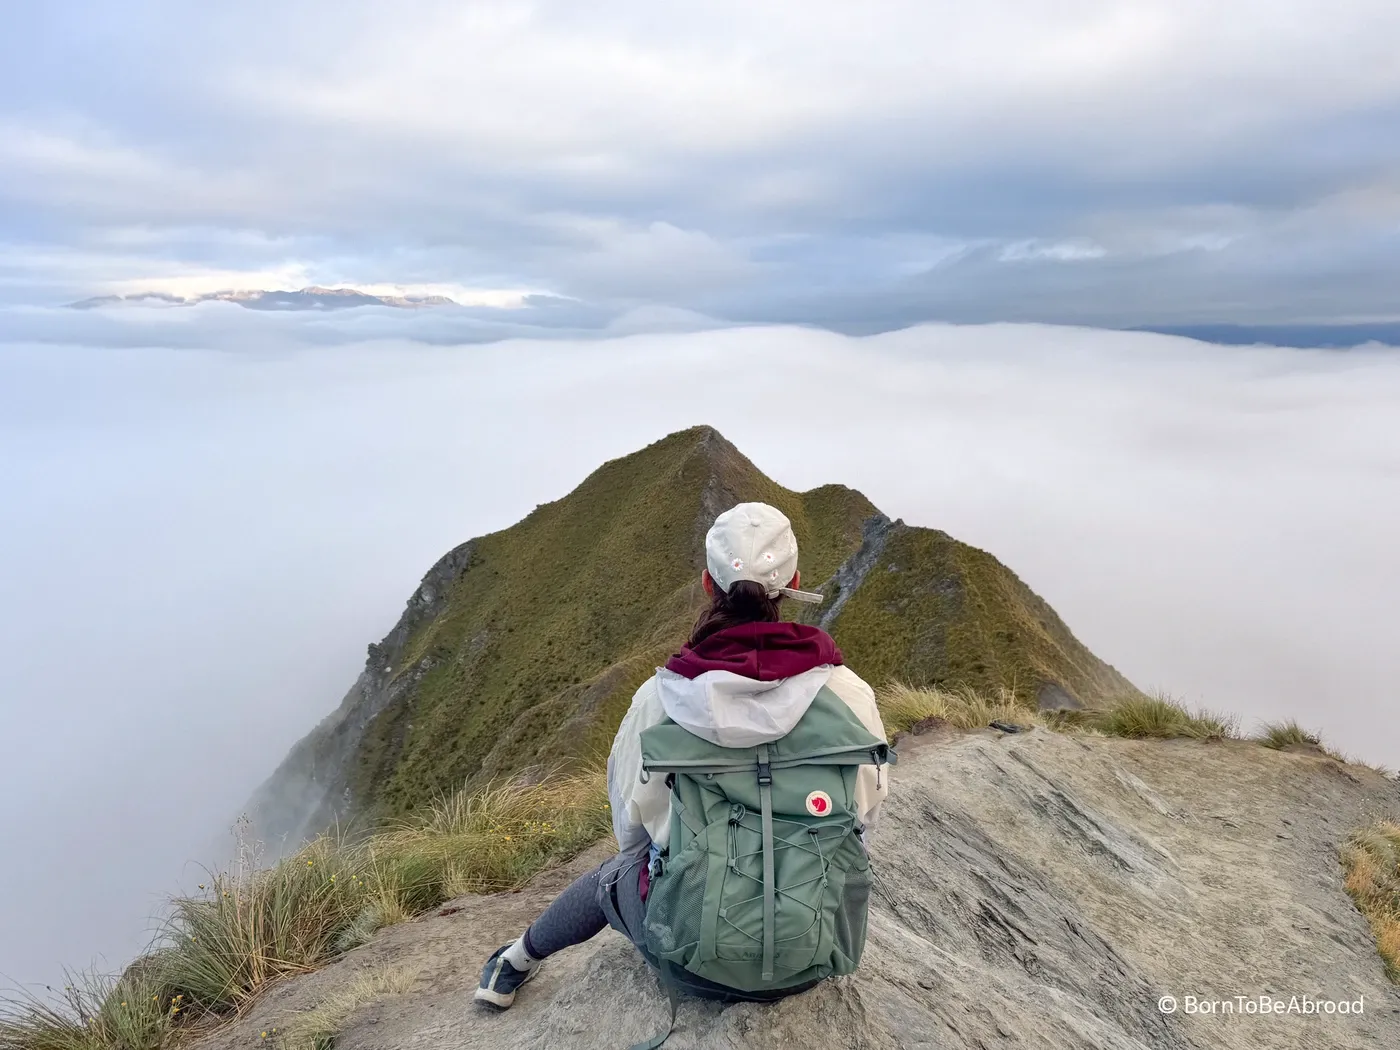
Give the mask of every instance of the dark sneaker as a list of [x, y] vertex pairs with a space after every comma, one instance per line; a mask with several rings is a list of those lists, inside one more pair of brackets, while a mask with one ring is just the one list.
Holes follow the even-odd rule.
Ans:
[[495, 951], [485, 965], [478, 989], [474, 992], [474, 1000], [497, 1009], [506, 1009], [512, 1005], [519, 987], [531, 978], [538, 969], [538, 965], [524, 971], [518, 970], [504, 958], [503, 954], [511, 945], [505, 945]]

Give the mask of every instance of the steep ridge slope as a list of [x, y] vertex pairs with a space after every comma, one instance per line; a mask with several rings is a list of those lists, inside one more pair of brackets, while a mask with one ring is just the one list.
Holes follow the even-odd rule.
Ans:
[[[1302, 1050], [1400, 1046], [1400, 991], [1385, 978], [1369, 929], [1344, 893], [1336, 847], [1350, 829], [1376, 816], [1400, 814], [1400, 786], [1383, 776], [1322, 757], [1274, 752], [1245, 742], [1139, 741], [1035, 731], [1010, 738], [988, 731], [905, 739], [887, 811], [872, 841], [878, 880], [861, 971], [770, 1007], [685, 1001], [669, 1048], [797, 1047], [1131, 1050]], [[257, 1042], [260, 1031], [294, 1029], [302, 1013], [367, 974], [397, 969], [410, 986], [405, 994], [364, 1005], [344, 1022], [336, 1050], [615, 1048], [653, 1034], [664, 1021], [664, 998], [634, 949], [611, 931], [551, 958], [508, 1013], [479, 1013], [470, 1000], [482, 958], [517, 934], [573, 875], [595, 863], [602, 848], [516, 894], [460, 898], [439, 913], [382, 932], [374, 941], [322, 971], [277, 987], [242, 1019], [196, 1044], [196, 1050], [227, 1050]], [[1361, 1014], [1188, 1014], [1187, 995], [1203, 1000], [1362, 1001]], [[1174, 995], [1178, 1011], [1162, 1012], [1158, 999]]]
[[741, 500], [763, 500], [785, 511], [798, 535], [805, 583], [828, 591], [831, 599], [811, 612], [844, 648], [848, 660], [875, 684], [896, 676], [920, 684], [1014, 690], [1024, 702], [1097, 703], [1133, 690], [1129, 683], [1079, 643], [1051, 608], [994, 558], [936, 531], [889, 520], [858, 492], [834, 483], [799, 494], [769, 479], [713, 428], [697, 426], [601, 466], [568, 495], [537, 509], [509, 529], [468, 541], [447, 554], [427, 573], [392, 632], [370, 650], [364, 670], [337, 710], [296, 746], [249, 806], [261, 835], [292, 840], [346, 818], [398, 815], [467, 781], [589, 761], [603, 753], [635, 687], [681, 644], [704, 598], [699, 585], [703, 535], [717, 513]]
[[871, 682], [893, 680], [947, 687], [966, 686], [993, 696], [1004, 689], [1041, 708], [1075, 707], [1133, 693], [1133, 686], [1081, 644], [1050, 606], [989, 553], [959, 542], [940, 530], [912, 527], [879, 514], [865, 523], [861, 546], [820, 589], [828, 598], [822, 605], [801, 610], [804, 618], [830, 631]]

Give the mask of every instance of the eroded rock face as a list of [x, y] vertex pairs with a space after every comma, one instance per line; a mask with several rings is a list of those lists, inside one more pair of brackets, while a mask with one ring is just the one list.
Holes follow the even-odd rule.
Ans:
[[830, 600], [823, 604], [817, 623], [822, 629], [831, 631], [842, 608], [877, 563], [893, 530], [904, 527], [902, 522], [894, 522], [882, 514], [875, 514], [863, 524], [860, 547], [841, 565], [833, 576], [823, 584], [824, 592]]
[[[380, 642], [369, 644], [365, 668], [335, 711], [292, 749], [275, 774], [256, 791], [246, 808], [248, 819], [275, 853], [294, 850], [306, 838], [351, 817], [354, 810], [349, 778], [355, 755], [371, 722], [384, 710], [404, 699], [434, 666], [434, 656], [425, 654], [410, 669], [402, 667], [406, 647], [416, 631], [445, 611], [453, 584], [471, 566], [476, 541], [468, 541], [452, 549], [428, 570], [391, 632]], [[466, 646], [467, 653], [479, 652], [485, 639], [473, 637]]]
[[1039, 686], [1036, 696], [1037, 707], [1041, 711], [1052, 711], [1081, 710], [1084, 705], [1072, 694], [1057, 682], [1046, 681]]
[[[1366, 923], [1343, 893], [1336, 846], [1352, 827], [1378, 814], [1400, 814], [1400, 786], [1380, 776], [1311, 756], [1282, 754], [1244, 743], [1142, 742], [1035, 732], [1013, 736], [937, 733], [905, 740], [891, 802], [874, 837], [878, 881], [861, 972], [771, 1006], [685, 1002], [668, 1048], [697, 1048], [1154, 1048], [1257, 1048], [1263, 1050], [1400, 1046], [1400, 994], [1385, 978]], [[469, 1001], [483, 958], [522, 929], [570, 879], [603, 856], [596, 851], [519, 893], [455, 900], [456, 911], [392, 928], [330, 968], [275, 989], [240, 1021], [198, 1044], [199, 1050], [223, 1050], [257, 1043], [259, 1031], [294, 1024], [297, 1016], [369, 970], [400, 967], [414, 975], [411, 992], [360, 1008], [337, 1040], [338, 1050], [618, 1048], [655, 1033], [665, 1020], [665, 999], [634, 949], [611, 931], [551, 958], [506, 1014], [482, 1013]], [[1365, 1002], [1362, 1015], [1209, 1016], [1159, 1010], [1164, 995], [1211, 1000], [1305, 997]]]

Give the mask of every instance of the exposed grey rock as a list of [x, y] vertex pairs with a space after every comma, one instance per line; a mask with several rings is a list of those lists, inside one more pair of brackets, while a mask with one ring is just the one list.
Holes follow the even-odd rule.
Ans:
[[1050, 681], [1042, 682], [1037, 691], [1037, 706], [1040, 711], [1073, 710], [1079, 710], [1083, 708], [1083, 703], [1065, 687], [1059, 683]]
[[[859, 972], [771, 1006], [685, 1001], [669, 1048], [700, 1048], [1042, 1048], [1046, 1050], [1301, 1050], [1400, 1046], [1400, 992], [1386, 979], [1367, 924], [1344, 894], [1334, 832], [1400, 809], [1400, 786], [1366, 770], [1339, 777], [1331, 759], [1274, 752], [1246, 743], [1152, 742], [1034, 732], [1001, 738], [987, 732], [906, 738], [887, 810], [873, 838], [878, 877], [864, 962]], [[371, 967], [403, 968], [413, 975], [410, 992], [369, 1004], [349, 1019], [336, 1050], [616, 1049], [655, 1033], [665, 1022], [665, 999], [635, 950], [611, 931], [552, 957], [507, 1013], [482, 1013], [469, 1001], [482, 959], [521, 930], [569, 880], [604, 855], [597, 850], [519, 893], [457, 899], [452, 912], [393, 927], [328, 969], [280, 985], [233, 1024], [195, 1043], [190, 1050], [228, 1050], [258, 1043], [259, 1031], [286, 1026]], [[1157, 1003], [1165, 995], [1233, 1001], [1235, 996], [1365, 1001], [1361, 1015], [1279, 1016], [1163, 1013]], [[1294, 839], [1275, 837], [1285, 815]]]
[[857, 551], [845, 560], [829, 580], [825, 581], [819, 589], [828, 599], [818, 623], [823, 630], [830, 630], [842, 608], [878, 561], [892, 533], [903, 526], [903, 521], [893, 521], [883, 514], [874, 514], [862, 524], [862, 541]]

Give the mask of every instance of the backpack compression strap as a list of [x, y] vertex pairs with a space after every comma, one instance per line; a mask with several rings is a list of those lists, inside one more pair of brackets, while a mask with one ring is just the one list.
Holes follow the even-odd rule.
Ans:
[[667, 1040], [674, 1030], [679, 1006], [679, 990], [674, 979], [669, 972], [667, 963], [663, 962], [656, 969], [657, 976], [667, 996], [670, 1010], [670, 1020], [667, 1028], [651, 1038], [631, 1045], [628, 1050], [657, 1050]]
[[761, 807], [763, 860], [763, 932], [762, 981], [772, 981], [774, 977], [775, 939], [775, 872], [771, 789], [772, 776], [767, 743], [757, 746], [757, 777]]

